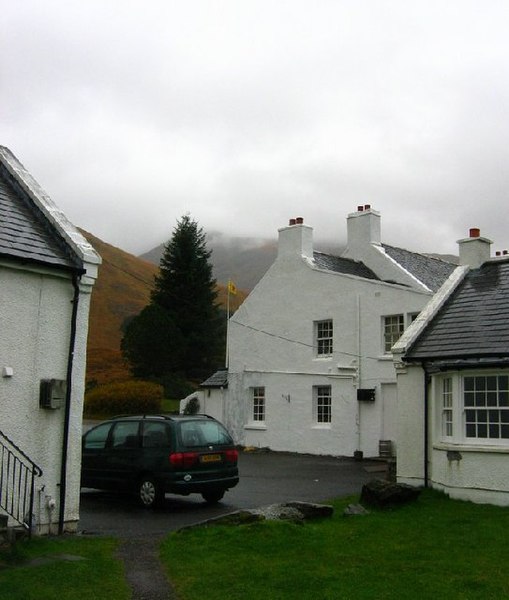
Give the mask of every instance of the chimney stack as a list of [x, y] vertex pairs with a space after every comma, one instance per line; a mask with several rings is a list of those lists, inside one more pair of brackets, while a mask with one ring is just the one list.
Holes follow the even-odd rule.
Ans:
[[350, 253], [354, 256], [359, 255], [358, 249], [364, 248], [371, 244], [381, 244], [381, 220], [380, 213], [372, 209], [370, 204], [356, 207], [358, 212], [350, 213], [347, 218], [347, 246]]
[[464, 239], [458, 240], [460, 261], [461, 266], [467, 265], [474, 269], [479, 267], [485, 262], [490, 259], [490, 249], [492, 241], [487, 238], [481, 237], [479, 228], [471, 228], [469, 231], [469, 237]]
[[279, 229], [278, 254], [278, 258], [299, 256], [300, 257], [313, 258], [313, 229], [305, 224], [303, 217], [289, 218], [289, 225]]

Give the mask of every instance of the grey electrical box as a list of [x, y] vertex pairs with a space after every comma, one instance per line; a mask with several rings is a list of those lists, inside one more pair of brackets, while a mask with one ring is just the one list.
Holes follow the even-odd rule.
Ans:
[[40, 407], [47, 409], [58, 409], [64, 406], [67, 386], [65, 380], [51, 379], [48, 379], [40, 381]]

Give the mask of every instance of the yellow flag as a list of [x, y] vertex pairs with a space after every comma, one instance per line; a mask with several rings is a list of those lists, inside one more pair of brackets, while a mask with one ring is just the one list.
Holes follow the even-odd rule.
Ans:
[[228, 282], [228, 293], [235, 295], [237, 294], [237, 288], [235, 284], [230, 280]]

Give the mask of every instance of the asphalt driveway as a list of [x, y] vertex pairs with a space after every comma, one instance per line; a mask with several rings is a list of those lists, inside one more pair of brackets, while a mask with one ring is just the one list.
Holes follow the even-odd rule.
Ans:
[[87, 489], [82, 489], [81, 498], [79, 530], [84, 533], [115, 536], [125, 538], [139, 538], [153, 535], [157, 536], [210, 518], [245, 508], [254, 508], [291, 500], [319, 502], [335, 497], [359, 493], [363, 484], [373, 478], [383, 476], [379, 471], [383, 467], [382, 463], [371, 461], [356, 462], [352, 459], [270, 452], [244, 453], [239, 458], [240, 484], [228, 492], [220, 503], [214, 506], [207, 506], [197, 494], [184, 497], [167, 495], [163, 506], [155, 510], [148, 510], [138, 507], [133, 497]]

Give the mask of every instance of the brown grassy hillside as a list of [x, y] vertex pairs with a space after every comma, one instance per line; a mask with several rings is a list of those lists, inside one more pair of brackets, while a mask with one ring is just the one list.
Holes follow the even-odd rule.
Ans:
[[[129, 378], [129, 374], [120, 352], [120, 344], [122, 337], [122, 326], [126, 319], [137, 314], [148, 304], [154, 277], [158, 270], [157, 266], [104, 242], [91, 234], [82, 230], [83, 234], [101, 256], [102, 263], [99, 269], [99, 276], [92, 293], [89, 326], [87, 358], [87, 382], [95, 381], [101, 383]], [[232, 312], [240, 305], [247, 295], [239, 289], [238, 295], [230, 297], [231, 308]], [[218, 299], [221, 305], [226, 306], [226, 291], [224, 286], [218, 286]]]

